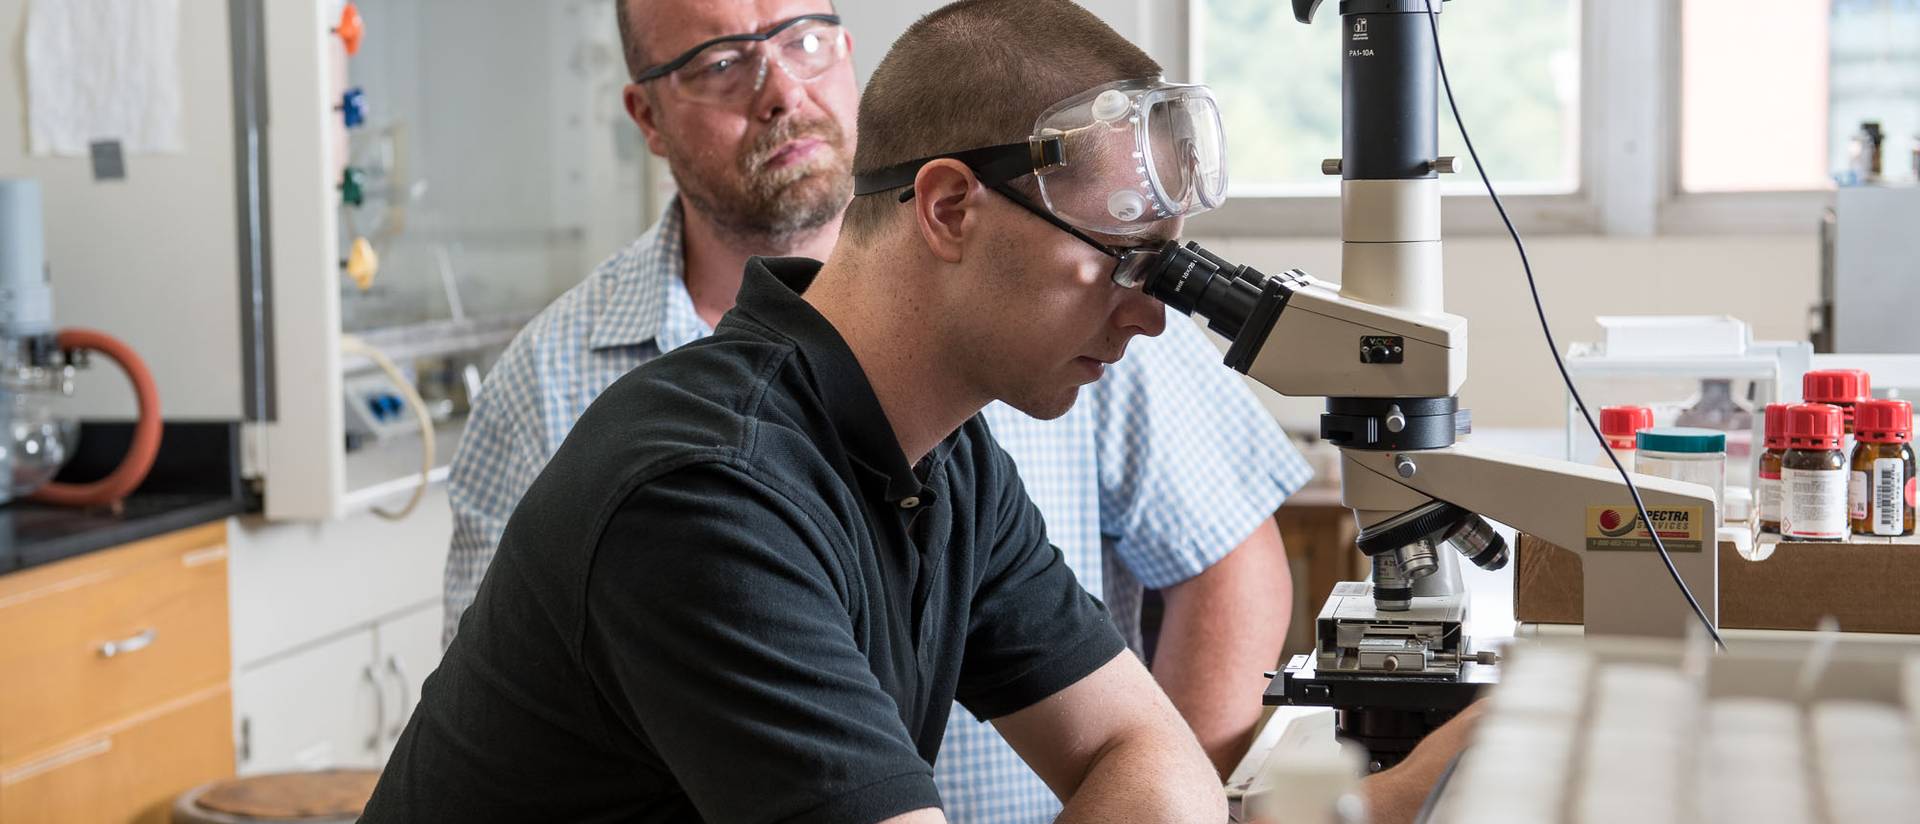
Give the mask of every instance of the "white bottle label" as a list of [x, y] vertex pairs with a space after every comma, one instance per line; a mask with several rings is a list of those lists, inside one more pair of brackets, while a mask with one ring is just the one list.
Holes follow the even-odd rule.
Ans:
[[1898, 536], [1905, 532], [1905, 492], [1907, 481], [1904, 471], [1904, 462], [1899, 459], [1880, 458], [1875, 460], [1871, 489], [1873, 534], [1885, 536]]
[[1762, 474], [1758, 486], [1758, 521], [1776, 524], [1781, 518], [1782, 482], [1779, 477], [1768, 477]]
[[1798, 470], [1789, 468], [1783, 470], [1782, 519], [1782, 533], [1790, 537], [1822, 539], [1843, 539], [1849, 534], [1848, 507], [1849, 472], [1842, 470]]
[[1865, 519], [1868, 514], [1868, 492], [1869, 480], [1866, 472], [1859, 471], [1849, 472], [1848, 493], [1848, 508], [1849, 518], [1855, 520]]

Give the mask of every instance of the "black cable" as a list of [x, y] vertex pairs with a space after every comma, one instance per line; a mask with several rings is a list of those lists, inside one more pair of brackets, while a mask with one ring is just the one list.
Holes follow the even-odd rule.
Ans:
[[1570, 394], [1594, 436], [1625, 483], [1632, 497], [1640, 518], [1672, 579], [1715, 644], [1723, 652], [1726, 648], [1724, 642], [1694, 595], [1679, 574], [1667, 549], [1652, 521], [1632, 478], [1610, 448], [1578, 391], [1564, 363], [1544, 312], [1543, 305], [1523, 242], [1494, 188], [1468, 134], [1452, 91], [1441, 49], [1433, 0], [1424, 0], [1435, 49], [1436, 61], [1452, 114], [1474, 165], [1507, 231], [1516, 245], [1536, 312], [1554, 362]]

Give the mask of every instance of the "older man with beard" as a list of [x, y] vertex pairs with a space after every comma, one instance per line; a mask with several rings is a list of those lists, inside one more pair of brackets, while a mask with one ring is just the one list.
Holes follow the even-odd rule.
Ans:
[[[653, 153], [668, 159], [679, 193], [656, 224], [533, 319], [496, 363], [474, 408], [452, 465], [448, 484], [455, 524], [446, 571], [444, 644], [450, 644], [466, 608], [471, 604], [515, 506], [595, 396], [632, 368], [708, 334], [734, 303], [749, 256], [827, 258], [851, 194], [857, 90], [850, 58], [851, 38], [841, 27], [816, 18], [832, 11], [829, 2], [718, 3], [675, 0], [616, 4], [634, 82], [625, 89], [625, 106]], [[650, 63], [637, 31], [651, 43], [705, 43], [743, 30], [768, 39], [716, 43], [699, 51], [699, 64], [671, 65], [679, 50]], [[777, 44], [801, 58], [755, 62], [740, 60], [752, 44]], [[782, 7], [762, 16], [757, 5]]]
[[[632, 83], [625, 90], [625, 106], [654, 153], [668, 160], [680, 192], [659, 223], [533, 320], [493, 368], [456, 456], [449, 489], [456, 524], [447, 569], [445, 640], [450, 644], [491, 562], [515, 507], [595, 398], [631, 369], [706, 336], [735, 302], [749, 256], [828, 258], [851, 194], [857, 91], [850, 60], [851, 40], [826, 0], [616, 0]], [[1291, 582], [1272, 511], [1310, 476], [1308, 468], [1196, 327], [1180, 321], [1156, 338], [1138, 340], [1066, 417], [1041, 422], [999, 402], [981, 412], [1045, 518], [1047, 534], [1081, 585], [1104, 601], [1121, 632], [1138, 651], [1142, 585], [1160, 591], [1167, 607], [1151, 669], [1219, 772], [1228, 772], [1247, 748], [1260, 714], [1261, 673], [1275, 665], [1291, 609]], [[1061, 802], [990, 726], [955, 706], [934, 772], [947, 815], [969, 824], [1023, 824], [1053, 820]]]

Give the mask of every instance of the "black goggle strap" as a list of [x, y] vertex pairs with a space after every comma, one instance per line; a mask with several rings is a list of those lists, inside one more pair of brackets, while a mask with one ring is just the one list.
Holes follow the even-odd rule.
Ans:
[[1064, 165], [1066, 161], [1063, 140], [1057, 136], [1020, 142], [934, 155], [898, 164], [856, 176], [854, 196], [862, 196], [905, 187], [898, 200], [904, 203], [913, 198], [912, 185], [921, 167], [936, 159], [955, 159], [972, 169], [983, 185], [993, 187], [1022, 176]]

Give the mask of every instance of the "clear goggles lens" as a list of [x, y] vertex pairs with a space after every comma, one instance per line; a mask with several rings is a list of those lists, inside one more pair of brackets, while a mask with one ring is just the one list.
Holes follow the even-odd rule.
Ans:
[[842, 60], [846, 53], [846, 38], [840, 25], [820, 20], [802, 20], [764, 41], [745, 40], [714, 43], [699, 51], [682, 67], [670, 74], [674, 87], [687, 98], [703, 102], [724, 102], [738, 99], [763, 87], [766, 73], [774, 63], [795, 80], [804, 82], [816, 79]]
[[1064, 162], [1036, 174], [1046, 207], [1064, 220], [1083, 229], [1117, 235], [1134, 235], [1161, 221], [1192, 216], [1220, 206], [1226, 198], [1227, 178], [1224, 136], [1217, 104], [1205, 87], [1164, 84], [1156, 81], [1131, 81], [1098, 87], [1061, 103], [1041, 116], [1034, 138], [1060, 140]]

